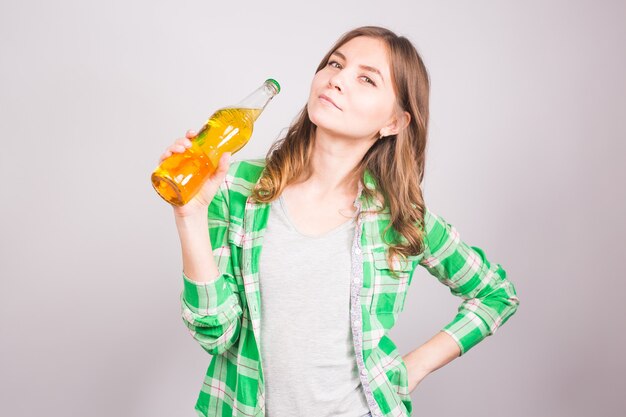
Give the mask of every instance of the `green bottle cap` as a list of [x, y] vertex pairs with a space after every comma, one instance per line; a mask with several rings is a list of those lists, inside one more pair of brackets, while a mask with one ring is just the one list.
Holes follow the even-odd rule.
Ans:
[[268, 79], [264, 82], [270, 82], [276, 86], [277, 90], [277, 95], [280, 91], [280, 86], [278, 82], [274, 79], [270, 79], [272, 78]]

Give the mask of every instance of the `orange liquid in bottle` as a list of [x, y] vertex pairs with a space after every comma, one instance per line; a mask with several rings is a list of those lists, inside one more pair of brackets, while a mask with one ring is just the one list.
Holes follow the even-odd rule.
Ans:
[[252, 134], [254, 122], [263, 109], [237, 108], [225, 108], [215, 112], [192, 141], [192, 146], [181, 153], [174, 153], [163, 161], [152, 174], [151, 179], [153, 187], [162, 198], [171, 204], [181, 206], [190, 201], [200, 190], [205, 182], [216, 170], [221, 155], [225, 152], [235, 153], [247, 143]]

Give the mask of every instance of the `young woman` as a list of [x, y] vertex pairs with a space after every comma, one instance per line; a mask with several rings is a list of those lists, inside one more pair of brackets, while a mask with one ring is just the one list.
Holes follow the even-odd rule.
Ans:
[[[230, 154], [223, 155], [218, 169], [195, 198], [182, 207], [173, 207], [183, 255], [182, 317], [196, 341], [213, 356], [195, 407], [199, 416], [342, 416], [410, 416], [412, 408], [410, 393], [425, 376], [463, 354], [497, 329], [516, 311], [519, 303], [514, 287], [499, 264], [489, 262], [480, 248], [463, 243], [454, 227], [426, 207], [420, 186], [424, 173], [428, 120], [429, 78], [421, 58], [410, 41], [384, 28], [367, 26], [345, 33], [324, 57], [314, 75], [307, 104], [283, 138], [273, 144], [265, 158], [230, 163]], [[419, 264], [463, 300], [454, 319], [426, 343], [402, 358], [388, 335], [404, 305], [406, 291]], [[190, 131], [166, 150], [160, 160], [189, 146], [195, 133]]]

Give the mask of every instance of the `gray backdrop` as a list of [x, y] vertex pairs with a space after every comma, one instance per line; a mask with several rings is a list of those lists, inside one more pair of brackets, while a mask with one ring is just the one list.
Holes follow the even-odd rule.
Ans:
[[[240, 99], [270, 76], [280, 81], [283, 90], [260, 117], [251, 142], [234, 159], [260, 158], [305, 103], [315, 67], [332, 43], [345, 31], [364, 24], [384, 25], [411, 38], [422, 54], [432, 79], [431, 128], [424, 191], [430, 207], [457, 227], [466, 242], [483, 248], [490, 260], [503, 264], [522, 301], [519, 310], [500, 330], [460, 358], [425, 378], [413, 393], [415, 416], [618, 416], [624, 409], [624, 312], [620, 313], [624, 295], [624, 212], [626, 77], [626, 5], [618, 1], [495, 1], [451, 2], [381, 1], [251, 2], [167, 1], [2, 1], [0, 11], [0, 83], [2, 210], [0, 330], [0, 416], [195, 416], [193, 409], [210, 358], [190, 336], [180, 317], [181, 253], [171, 208], [153, 192], [149, 177], [164, 149], [189, 128], [199, 128], [214, 109]], [[404, 311], [391, 335], [403, 355], [421, 345], [453, 318], [460, 301], [423, 269], [416, 271]]]

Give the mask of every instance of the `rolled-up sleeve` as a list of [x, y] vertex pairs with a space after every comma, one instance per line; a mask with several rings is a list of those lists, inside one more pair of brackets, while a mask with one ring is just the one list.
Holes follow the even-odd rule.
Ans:
[[453, 320], [441, 329], [452, 337], [461, 349], [461, 356], [485, 338], [491, 335], [515, 313], [519, 305], [519, 301], [514, 285], [506, 278], [506, 272], [500, 264], [490, 262], [481, 248], [469, 245], [462, 241], [456, 228], [437, 215], [426, 208], [424, 220], [425, 232], [425, 249], [420, 264], [424, 267], [443, 284], [449, 287], [452, 294], [463, 299]]
[[208, 210], [209, 235], [213, 252], [220, 274], [213, 282], [197, 282], [192, 280], [183, 273], [183, 289], [180, 297], [182, 318], [194, 339], [199, 343], [204, 350], [213, 355], [223, 353], [235, 343], [239, 336], [241, 329], [242, 308], [236, 281], [234, 277], [231, 255], [231, 249], [228, 242], [228, 206], [226, 197], [227, 193], [223, 189], [224, 183], [213, 199]]

